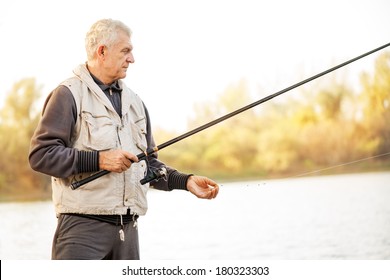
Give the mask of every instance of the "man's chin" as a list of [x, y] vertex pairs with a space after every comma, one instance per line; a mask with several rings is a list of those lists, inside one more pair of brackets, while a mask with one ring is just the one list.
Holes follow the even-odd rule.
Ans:
[[120, 77], [117, 79], [122, 79], [126, 78], [127, 74], [126, 72], [123, 72], [117, 76]]

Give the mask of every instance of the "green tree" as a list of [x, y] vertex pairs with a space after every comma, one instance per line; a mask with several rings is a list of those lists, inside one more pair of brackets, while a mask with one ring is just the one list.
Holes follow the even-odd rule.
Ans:
[[362, 106], [362, 116], [361, 121], [362, 129], [360, 132], [360, 136], [365, 138], [365, 145], [361, 148], [371, 155], [376, 153], [380, 154], [385, 153], [390, 151], [390, 128], [389, 124], [390, 116], [390, 52], [386, 52], [379, 56], [375, 64], [375, 69], [373, 77], [364, 72], [361, 78], [363, 89], [360, 95]]
[[39, 119], [39, 115], [34, 109], [34, 105], [40, 96], [41, 87], [37, 86], [34, 78], [26, 78], [14, 84], [12, 90], [7, 94], [4, 106], [0, 112], [0, 133], [2, 137], [0, 144], [0, 148], [2, 152], [2, 156], [0, 159], [0, 191], [2, 199], [11, 198], [20, 198], [24, 199], [39, 198], [47, 192], [48, 178], [31, 170], [27, 158], [29, 147], [31, 137]]

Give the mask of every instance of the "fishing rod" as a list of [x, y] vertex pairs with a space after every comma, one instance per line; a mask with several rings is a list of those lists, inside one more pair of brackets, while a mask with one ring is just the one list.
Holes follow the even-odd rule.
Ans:
[[[308, 78], [270, 95], [236, 110], [185, 133], [161, 144], [156, 146], [157, 147], [149, 148], [136, 156], [140, 160], [147, 159], [148, 156], [153, 154], [160, 150], [191, 136], [232, 117], [270, 100], [278, 96], [303, 85], [318, 78], [336, 70], [376, 52], [390, 46], [390, 42], [381, 46], [358, 56], [335, 66]], [[109, 171], [103, 170], [81, 180], [73, 182], [70, 187], [74, 190], [85, 184], [90, 182], [111, 172]], [[152, 170], [148, 169], [146, 176], [140, 182], [144, 184], [163, 177], [166, 176], [166, 169], [160, 169]]]

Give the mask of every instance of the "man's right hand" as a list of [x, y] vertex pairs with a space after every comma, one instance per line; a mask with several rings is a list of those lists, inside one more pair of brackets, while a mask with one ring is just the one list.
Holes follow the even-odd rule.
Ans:
[[108, 171], [120, 173], [125, 171], [130, 168], [131, 164], [134, 162], [138, 162], [138, 160], [137, 156], [133, 154], [123, 150], [110, 150], [106, 151], [99, 151], [99, 168], [102, 170], [106, 170]]

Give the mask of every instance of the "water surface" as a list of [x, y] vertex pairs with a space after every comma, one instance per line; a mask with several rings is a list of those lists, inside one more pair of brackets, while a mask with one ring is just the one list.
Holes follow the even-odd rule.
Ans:
[[[281, 180], [271, 180], [222, 184], [219, 196], [214, 200], [200, 200], [185, 191], [162, 192], [153, 190], [149, 192], [149, 210], [146, 216], [140, 218], [139, 224], [141, 259], [295, 259], [299, 260], [312, 259], [320, 260], [329, 259], [390, 259], [390, 172], [313, 177]], [[51, 201], [27, 203], [0, 203], [0, 259], [50, 259], [52, 238], [56, 223], [55, 213]]]

